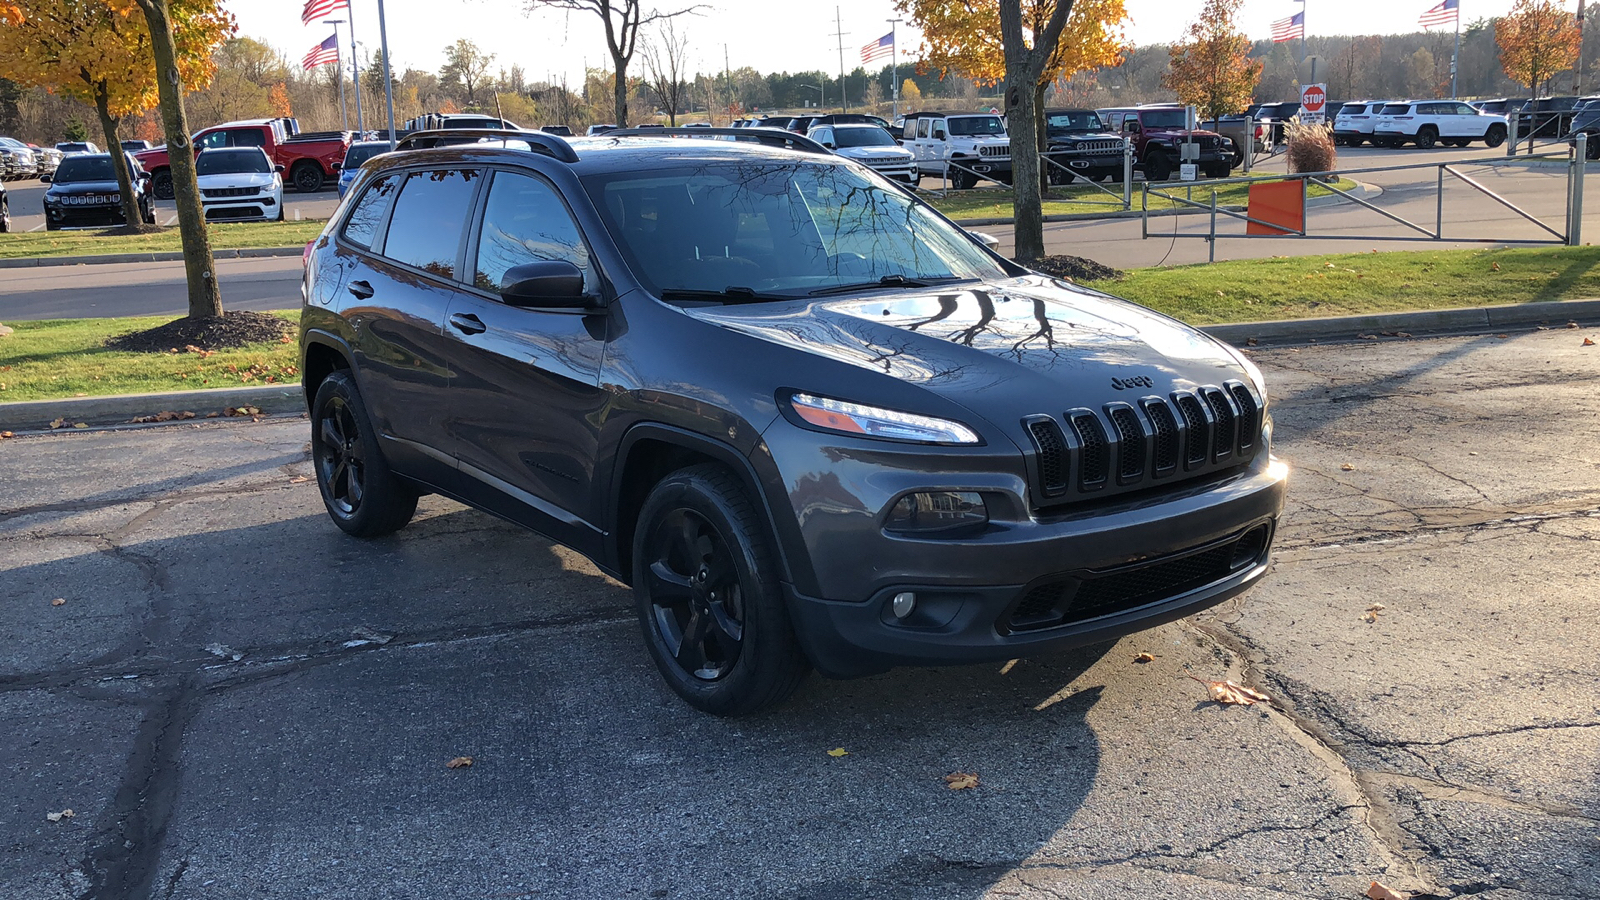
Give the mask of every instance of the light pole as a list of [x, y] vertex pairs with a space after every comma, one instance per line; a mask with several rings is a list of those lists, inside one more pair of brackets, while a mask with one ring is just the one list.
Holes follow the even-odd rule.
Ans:
[[825, 93], [824, 88], [819, 86], [802, 83], [798, 86], [819, 91], [819, 101], [818, 108], [821, 109], [825, 104]]
[[892, 95], [893, 100], [892, 113], [892, 118], [898, 118], [898, 92], [899, 86], [897, 70], [897, 40], [896, 27], [898, 23], [903, 22], [904, 18], [893, 18], [887, 20], [891, 27], [891, 35]]
[[383, 0], [378, 0], [378, 6], [380, 26], [380, 41], [383, 54], [383, 73], [388, 124], [388, 137], [391, 153], [396, 146], [394, 111], [392, 97], [392, 80], [390, 68], [390, 55], [387, 42], [384, 4]]

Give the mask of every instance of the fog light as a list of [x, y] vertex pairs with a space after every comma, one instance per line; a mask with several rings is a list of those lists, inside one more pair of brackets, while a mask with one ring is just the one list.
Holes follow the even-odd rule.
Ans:
[[909, 592], [901, 592], [894, 596], [892, 602], [892, 611], [896, 618], [905, 619], [915, 611], [916, 603], [915, 593]]
[[988, 521], [986, 506], [981, 494], [974, 492], [936, 491], [910, 494], [903, 497], [892, 508], [885, 523], [885, 528], [891, 531], [910, 534], [929, 534], [985, 526]]

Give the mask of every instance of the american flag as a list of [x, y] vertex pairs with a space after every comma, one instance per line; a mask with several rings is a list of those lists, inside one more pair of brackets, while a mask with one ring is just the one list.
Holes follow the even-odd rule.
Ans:
[[861, 59], [863, 63], [869, 63], [878, 58], [892, 53], [894, 49], [894, 34], [892, 31], [879, 39], [863, 46], [861, 50]]
[[1427, 28], [1438, 25], [1458, 23], [1459, 9], [1459, 0], [1443, 0], [1439, 4], [1429, 9], [1420, 16], [1419, 21], [1423, 28]]
[[336, 10], [349, 8], [348, 0], [306, 0], [302, 14], [302, 20], [304, 24], [309, 24], [315, 20], [324, 18]]
[[337, 34], [329, 37], [318, 45], [312, 48], [303, 58], [302, 62], [304, 70], [310, 70], [321, 65], [338, 63], [339, 57], [337, 42]]
[[[1281, 20], [1275, 21], [1271, 24], [1273, 43], [1279, 43], [1299, 38], [1304, 38], [1303, 12]], [[1448, 0], [1448, 2], [1455, 2], [1455, 0]]]

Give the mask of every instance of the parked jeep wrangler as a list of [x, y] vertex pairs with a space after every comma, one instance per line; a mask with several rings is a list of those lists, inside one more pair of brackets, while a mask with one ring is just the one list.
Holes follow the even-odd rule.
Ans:
[[1099, 113], [1109, 128], [1133, 143], [1137, 161], [1149, 181], [1168, 180], [1185, 160], [1183, 144], [1196, 147], [1192, 160], [1207, 177], [1227, 177], [1233, 166], [1236, 155], [1230, 142], [1214, 131], [1186, 129], [1187, 114], [1185, 108], [1169, 105], [1099, 109]]
[[806, 138], [762, 128], [629, 129], [571, 141], [539, 132], [423, 132], [364, 165], [346, 200], [307, 250], [299, 340], [317, 486], [334, 525], [357, 538], [392, 534], [410, 522], [422, 493], [440, 493], [532, 529], [581, 553], [631, 588], [645, 646], [669, 686], [691, 706], [720, 715], [744, 714], [784, 700], [811, 667], [840, 678], [897, 666], [1001, 661], [1106, 640], [1182, 617], [1244, 592], [1265, 575], [1288, 472], [1270, 453], [1272, 426], [1261, 372], [1240, 352], [1163, 314], [1010, 263], [909, 192]]
[[1051, 184], [1066, 184], [1075, 176], [1097, 181], [1108, 178], [1121, 182], [1124, 172], [1124, 141], [1119, 135], [1109, 132], [1097, 112], [1087, 109], [1046, 109], [1045, 114], [1047, 149], [1045, 156], [1059, 165], [1045, 165]]
[[981, 176], [1009, 185], [1011, 177], [1011, 162], [1004, 118], [992, 113], [972, 112], [955, 113], [930, 111], [910, 114], [904, 118], [901, 144], [913, 153], [919, 174], [925, 177], [949, 177], [955, 188], [973, 188]]

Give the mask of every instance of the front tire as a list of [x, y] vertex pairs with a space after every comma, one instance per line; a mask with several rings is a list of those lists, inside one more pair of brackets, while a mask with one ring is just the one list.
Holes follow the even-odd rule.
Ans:
[[1171, 175], [1171, 167], [1164, 153], [1158, 152], [1152, 152], [1146, 156], [1144, 163], [1144, 169], [1147, 180], [1154, 182], [1167, 181]]
[[419, 494], [392, 473], [378, 445], [376, 432], [355, 383], [347, 371], [335, 371], [320, 384], [312, 405], [312, 457], [318, 484], [325, 506], [338, 528], [353, 536], [365, 538], [387, 535], [404, 527], [414, 515]]
[[173, 200], [175, 195], [171, 173], [169, 169], [162, 169], [152, 174], [152, 189], [156, 198], [163, 200]]
[[1507, 136], [1507, 131], [1504, 125], [1495, 124], [1490, 126], [1484, 137], [1485, 145], [1490, 148], [1495, 148], [1503, 144]]
[[1424, 126], [1418, 130], [1415, 140], [1416, 144], [1419, 149], [1425, 150], [1434, 148], [1438, 138], [1437, 130], [1431, 126]]
[[792, 630], [782, 593], [779, 568], [766, 522], [739, 482], [722, 467], [705, 463], [669, 474], [651, 490], [638, 515], [632, 545], [633, 575], [636, 609], [648, 650], [669, 687], [695, 709], [719, 716], [747, 715], [780, 703], [793, 692], [810, 667]]

